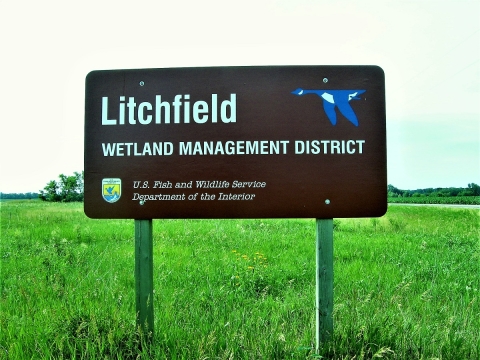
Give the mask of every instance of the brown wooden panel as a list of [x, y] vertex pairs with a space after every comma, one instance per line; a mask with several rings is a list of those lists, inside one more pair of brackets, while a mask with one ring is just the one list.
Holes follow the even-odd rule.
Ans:
[[[383, 215], [387, 207], [385, 89], [384, 71], [376, 66], [271, 66], [267, 67], [235, 67], [181, 68], [93, 71], [86, 77], [85, 128], [85, 213], [92, 218], [296, 218], [374, 217]], [[216, 187], [200, 187], [201, 181]], [[165, 123], [168, 112], [170, 123]], [[116, 192], [118, 196], [108, 197]], [[244, 187], [234, 186], [243, 183]]]

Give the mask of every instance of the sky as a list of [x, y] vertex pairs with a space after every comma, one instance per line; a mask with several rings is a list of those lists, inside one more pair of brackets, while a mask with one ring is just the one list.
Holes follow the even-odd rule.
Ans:
[[276, 65], [377, 65], [383, 68], [386, 79], [387, 143], [388, 183], [402, 189], [414, 189], [434, 187], [465, 187], [472, 182], [480, 184], [480, 0], [475, 0], [349, 1], [290, 0], [194, 1], [101, 1], [0, 1], [0, 135], [0, 192], [37, 192], [61, 173], [69, 175], [83, 170], [85, 78], [91, 70], [180, 67]]

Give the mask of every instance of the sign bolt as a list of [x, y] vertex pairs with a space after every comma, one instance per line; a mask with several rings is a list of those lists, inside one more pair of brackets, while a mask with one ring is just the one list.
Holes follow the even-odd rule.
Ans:
[[330, 200], [328, 199], [326, 199], [325, 202], [325, 204], [329, 205], [330, 204]]
[[144, 205], [145, 202], [142, 200], [138, 203], [141, 205]]
[[323, 78], [323, 82], [326, 83], [328, 82], [328, 78]]
[[140, 86], [144, 86], [145, 82], [144, 84], [144, 81], [140, 81], [139, 84]]

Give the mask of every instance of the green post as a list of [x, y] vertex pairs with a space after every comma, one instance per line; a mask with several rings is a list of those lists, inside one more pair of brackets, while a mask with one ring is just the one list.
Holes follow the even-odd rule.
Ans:
[[153, 339], [154, 323], [153, 298], [153, 247], [152, 224], [152, 220], [139, 220], [135, 219], [135, 280], [136, 302], [136, 320], [137, 326], [148, 339]]
[[316, 222], [316, 346], [318, 351], [321, 343], [328, 341], [333, 336], [333, 219], [317, 219]]

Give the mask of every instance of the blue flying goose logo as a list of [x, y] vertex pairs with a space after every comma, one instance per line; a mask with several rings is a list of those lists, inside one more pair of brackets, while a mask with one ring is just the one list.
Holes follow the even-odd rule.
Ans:
[[299, 88], [291, 92], [298, 96], [309, 94], [315, 94], [322, 98], [324, 110], [332, 125], [336, 125], [337, 121], [337, 115], [335, 109], [337, 107], [343, 116], [356, 126], [358, 126], [358, 121], [357, 117], [349, 103], [352, 100], [361, 100], [358, 96], [367, 90], [306, 90]]

